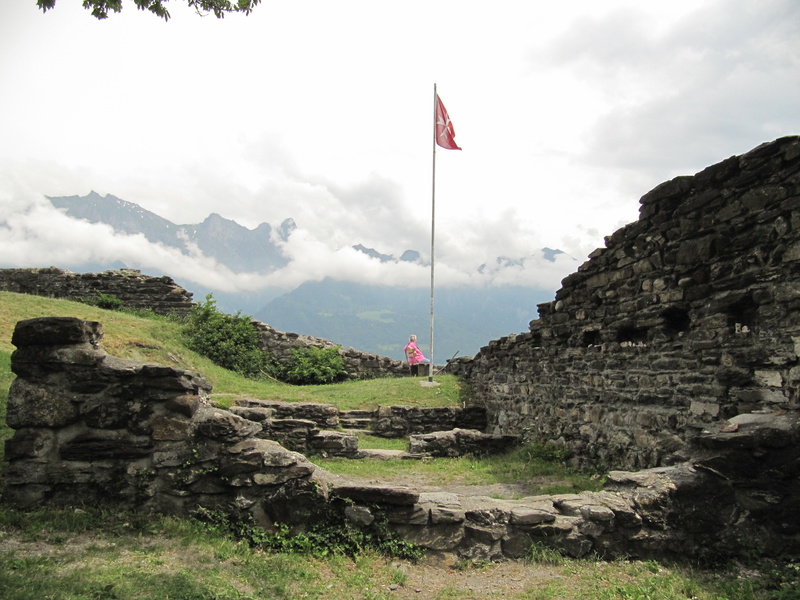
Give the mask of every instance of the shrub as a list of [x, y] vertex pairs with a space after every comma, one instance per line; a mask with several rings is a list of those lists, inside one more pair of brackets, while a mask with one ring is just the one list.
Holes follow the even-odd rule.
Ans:
[[345, 379], [347, 374], [344, 361], [339, 352], [340, 346], [329, 348], [309, 347], [292, 349], [291, 353], [292, 357], [288, 364], [280, 368], [277, 378], [292, 384], [301, 385], [315, 385], [331, 383]]
[[117, 311], [121, 311], [124, 307], [123, 301], [116, 296], [111, 294], [105, 294], [98, 291], [94, 297], [80, 297], [76, 298], [77, 301], [104, 309]]
[[217, 310], [215, 301], [209, 293], [205, 301], [195, 305], [185, 331], [188, 347], [212, 360], [215, 364], [245, 376], [253, 378], [262, 374], [266, 369], [267, 357], [259, 344], [259, 335], [250, 318], [239, 313], [232, 315], [222, 313]]

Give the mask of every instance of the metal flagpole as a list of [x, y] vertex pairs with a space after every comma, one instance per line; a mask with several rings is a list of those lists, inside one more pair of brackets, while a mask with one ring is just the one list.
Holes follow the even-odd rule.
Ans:
[[434, 363], [434, 277], [435, 255], [435, 193], [436, 171], [436, 112], [437, 90], [436, 83], [434, 83], [433, 111], [432, 158], [432, 191], [431, 214], [431, 251], [430, 255], [431, 265], [430, 306], [430, 347], [429, 360], [430, 358], [428, 381], [433, 383]]

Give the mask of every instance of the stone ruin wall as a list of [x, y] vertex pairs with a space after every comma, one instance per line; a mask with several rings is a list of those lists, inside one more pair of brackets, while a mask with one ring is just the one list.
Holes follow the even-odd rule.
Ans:
[[66, 299], [92, 299], [101, 294], [117, 297], [125, 306], [134, 310], [151, 310], [158, 314], [188, 316], [193, 307], [192, 294], [179, 286], [168, 276], [154, 277], [141, 274], [139, 270], [127, 269], [107, 271], [95, 274], [77, 273], [54, 267], [45, 268], [14, 268], [0, 269], [0, 290], [19, 293]]
[[686, 459], [688, 442], [703, 431], [717, 431], [726, 420], [743, 413], [797, 411], [800, 395], [800, 136], [776, 140], [710, 167], [693, 176], [678, 177], [659, 186], [641, 198], [640, 219], [618, 230], [573, 274], [565, 278], [553, 302], [539, 305], [539, 319], [531, 322], [530, 331], [492, 341], [473, 358], [456, 360], [450, 370], [465, 377], [489, 412], [489, 432], [519, 434], [533, 440], [558, 442], [571, 449], [579, 460], [616, 468], [641, 468], [672, 464]]
[[211, 404], [209, 384], [199, 375], [172, 367], [128, 361], [108, 356], [101, 347], [102, 325], [69, 317], [51, 317], [18, 322], [14, 332], [11, 368], [17, 376], [9, 389], [7, 423], [16, 432], [5, 444], [6, 467], [2, 502], [23, 509], [51, 506], [99, 506], [187, 516], [206, 510], [222, 511], [272, 530], [279, 522], [299, 531], [334, 510], [353, 527], [366, 528], [383, 521], [404, 539], [436, 552], [450, 552], [467, 559], [523, 558], [533, 543], [546, 545], [574, 557], [590, 556], [720, 560], [755, 550], [771, 555], [800, 556], [800, 497], [796, 469], [800, 456], [800, 424], [796, 415], [743, 414], [732, 420], [730, 430], [702, 435], [691, 462], [635, 473], [612, 471], [602, 491], [504, 500], [425, 489], [363, 483], [332, 475], [270, 438], [269, 417], [257, 421]]
[[[112, 270], [96, 274], [83, 274], [53, 267], [43, 268], [26, 268], [0, 269], [0, 290], [12, 292], [68, 299], [96, 298], [99, 293], [116, 297], [127, 307], [136, 310], [151, 310], [157, 314], [187, 316], [191, 313], [194, 304], [191, 293], [179, 286], [168, 276], [156, 277], [148, 276], [135, 269]], [[353, 348], [341, 348], [340, 352], [349, 377], [354, 379], [383, 376], [406, 376], [410, 374], [408, 366], [404, 363], [390, 358], [360, 351]], [[291, 350], [309, 347], [332, 348], [340, 346], [326, 339], [293, 333], [281, 332], [264, 323], [253, 321], [260, 334], [262, 347], [282, 362], [291, 359]]]
[[[387, 357], [359, 351], [351, 347], [346, 349], [341, 346], [339, 352], [344, 361], [348, 377], [355, 379], [388, 376], [410, 376], [410, 370], [406, 363]], [[341, 345], [325, 339], [294, 333], [281, 332], [262, 322], [253, 321], [254, 325], [259, 332], [262, 348], [274, 356], [280, 361], [288, 361], [291, 357], [292, 350], [309, 347], [334, 348]]]

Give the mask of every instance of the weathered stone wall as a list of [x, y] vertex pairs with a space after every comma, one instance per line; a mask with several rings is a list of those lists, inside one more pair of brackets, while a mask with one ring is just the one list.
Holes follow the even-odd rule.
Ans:
[[0, 269], [0, 290], [48, 297], [74, 299], [79, 298], [96, 298], [98, 294], [115, 296], [126, 306], [135, 310], [144, 310], [149, 309], [158, 314], [188, 315], [193, 308], [192, 294], [179, 286], [169, 276], [154, 277], [141, 274], [139, 270], [127, 269], [110, 271], [94, 274], [81, 274], [54, 267], [38, 268]]
[[641, 199], [640, 218], [606, 238], [606, 248], [596, 250], [577, 272], [564, 279], [554, 301], [539, 306], [539, 319], [531, 323], [529, 332], [492, 341], [472, 359], [452, 361], [451, 370], [465, 377], [489, 413], [489, 433], [523, 434], [530, 439], [560, 442], [574, 451], [579, 460], [589, 460], [614, 468], [644, 468], [684, 461], [688, 442], [705, 428], [712, 429], [733, 416], [754, 411], [797, 410], [799, 401], [800, 356], [800, 136], [779, 139], [705, 169], [694, 176], [680, 177], [656, 187]]
[[[459, 428], [482, 430], [486, 428], [486, 413], [482, 407], [426, 407], [404, 406], [380, 406], [371, 410], [340, 411], [334, 404], [302, 402], [285, 402], [260, 399], [240, 398], [231, 410], [247, 418], [270, 423], [269, 427], [275, 431], [277, 441], [286, 442], [291, 449], [302, 451], [308, 450], [308, 438], [320, 430], [341, 428], [348, 429], [366, 430], [372, 435], [387, 438], [405, 438], [412, 434], [449, 430]], [[300, 439], [307, 440], [298, 445]]]
[[[261, 439], [262, 423], [210, 405], [210, 387], [201, 376], [173, 368], [121, 360], [109, 356], [101, 349], [102, 325], [71, 318], [52, 317], [18, 322], [13, 338], [12, 368], [17, 377], [9, 390], [7, 422], [16, 432], [6, 443], [6, 479], [3, 501], [18, 507], [99, 505], [187, 515], [201, 507], [251, 517], [268, 530], [280, 521], [301, 530], [327, 509], [339, 510], [355, 526], [366, 527], [381, 518], [406, 539], [429, 549], [477, 559], [524, 556], [532, 543], [543, 543], [573, 556], [705, 558], [723, 559], [757, 547], [769, 555], [800, 556], [800, 491], [797, 484], [797, 466], [800, 462], [800, 425], [796, 414], [742, 414], [726, 423], [725, 430], [702, 434], [692, 462], [636, 473], [612, 472], [602, 492], [502, 500], [393, 486], [366, 485], [331, 475], [273, 441]], [[275, 407], [251, 407], [270, 412]]]
[[374, 410], [371, 430], [374, 435], [386, 438], [402, 438], [414, 434], [420, 434], [451, 430], [457, 428], [483, 431], [487, 427], [486, 412], [482, 407], [440, 407], [436, 408], [405, 406], [381, 406]]
[[270, 504], [270, 498], [288, 484], [294, 489], [313, 489], [314, 466], [299, 454], [288, 451], [275, 442], [254, 438], [261, 425], [210, 405], [208, 397], [211, 387], [203, 378], [184, 370], [111, 358], [101, 349], [102, 326], [95, 322], [53, 317], [18, 322], [12, 341], [17, 348], [12, 357], [12, 369], [17, 376], [9, 390], [7, 424], [17, 432], [6, 443], [5, 455], [7, 462], [5, 500], [16, 506], [110, 504], [187, 515], [200, 506], [242, 510], [264, 525], [270, 524], [280, 503]]
[[[144, 275], [139, 270], [127, 269], [106, 271], [98, 274], [81, 274], [54, 267], [39, 268], [0, 269], [0, 290], [28, 294], [67, 299], [96, 298], [99, 293], [117, 297], [126, 307], [138, 310], [149, 309], [158, 314], [188, 316], [193, 308], [192, 294], [179, 286], [168, 276], [156, 277]], [[339, 350], [349, 377], [355, 379], [388, 376], [409, 376], [410, 372], [408, 365], [404, 362], [350, 348]], [[260, 334], [262, 347], [281, 361], [289, 361], [292, 350], [309, 347], [330, 348], [339, 346], [330, 340], [293, 333], [281, 332], [264, 323], [253, 321]]]

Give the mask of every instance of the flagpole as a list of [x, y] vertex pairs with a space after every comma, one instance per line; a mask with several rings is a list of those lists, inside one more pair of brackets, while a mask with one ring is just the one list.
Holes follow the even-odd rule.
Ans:
[[430, 259], [431, 263], [430, 304], [430, 359], [428, 381], [433, 383], [434, 361], [434, 299], [435, 235], [435, 199], [436, 177], [436, 132], [437, 86], [434, 82], [433, 109], [432, 146], [432, 190], [431, 213], [431, 246]]

